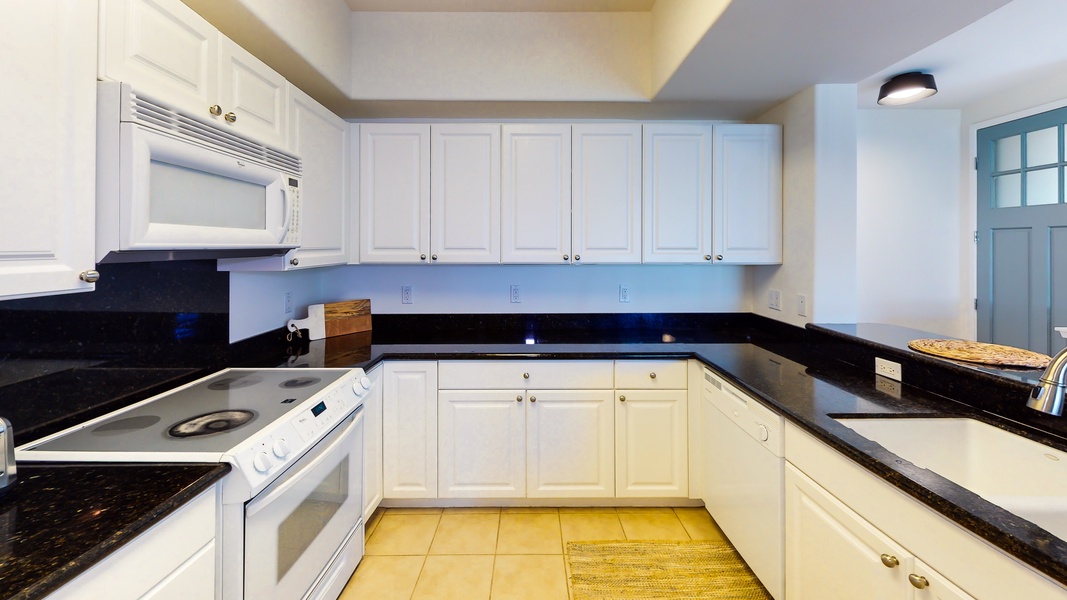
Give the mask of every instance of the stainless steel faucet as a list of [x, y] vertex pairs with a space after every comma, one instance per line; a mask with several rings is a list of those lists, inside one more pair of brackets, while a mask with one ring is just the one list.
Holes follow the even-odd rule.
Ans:
[[1026, 406], [1036, 410], [1058, 416], [1062, 415], [1067, 387], [1067, 348], [1064, 348], [1054, 357], [1041, 376], [1039, 384], [1033, 388]]

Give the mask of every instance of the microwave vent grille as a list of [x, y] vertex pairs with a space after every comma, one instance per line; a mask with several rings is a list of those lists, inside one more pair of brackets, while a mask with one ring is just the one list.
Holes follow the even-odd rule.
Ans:
[[196, 140], [210, 147], [223, 149], [228, 152], [269, 167], [276, 168], [289, 174], [297, 176], [302, 175], [302, 164], [299, 157], [284, 152], [245, 138], [188, 116], [145, 97], [132, 93], [130, 98], [133, 117], [140, 122], [184, 138]]

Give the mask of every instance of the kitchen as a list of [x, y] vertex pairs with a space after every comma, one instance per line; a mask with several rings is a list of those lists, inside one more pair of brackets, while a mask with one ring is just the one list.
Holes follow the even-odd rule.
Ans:
[[[685, 114], [686, 118], [716, 119], [735, 118], [753, 122], [777, 122], [785, 125], [785, 262], [780, 266], [619, 265], [561, 266], [343, 266], [279, 273], [231, 271], [228, 275], [176, 262], [166, 267], [104, 266], [99, 271], [143, 278], [177, 279], [175, 296], [151, 297], [172, 313], [204, 313], [211, 317], [198, 325], [224, 328], [223, 338], [234, 343], [279, 329], [290, 316], [281, 300], [288, 291], [296, 311], [312, 303], [359, 297], [371, 297], [377, 315], [592, 313], [753, 313], [790, 324], [819, 323], [884, 322], [962, 337], [973, 337], [973, 270], [969, 238], [971, 202], [965, 165], [970, 125], [1055, 102], [1067, 93], [1055, 89], [1056, 77], [1035, 77], [1027, 88], [983, 96], [964, 109], [897, 111], [871, 108], [875, 89], [909, 53], [902, 53], [846, 80], [811, 81], [760, 109], [742, 114]], [[212, 3], [219, 12], [232, 11], [232, 22], [190, 2], [224, 33], [259, 55], [262, 46], [275, 46], [283, 55], [270, 63], [306, 91], [327, 88], [316, 97], [329, 106], [344, 107], [346, 100], [331, 99], [329, 78], [344, 80], [345, 65], [311, 60], [342, 45], [312, 31], [337, 30], [336, 18], [313, 12], [290, 15], [284, 7], [245, 7], [237, 3]], [[657, 102], [645, 103], [631, 85], [612, 80], [615, 105], [596, 104], [587, 109], [559, 102], [591, 102], [582, 87], [570, 86], [541, 108], [526, 107], [529, 114], [571, 122], [578, 118], [652, 119], [637, 110], [657, 110]], [[98, 284], [96, 292], [18, 304], [20, 310], [70, 311], [73, 304], [89, 303], [72, 311], [152, 313], [149, 285]], [[486, 113], [451, 113], [447, 111], [497, 110], [470, 98], [420, 114], [414, 105], [377, 99], [370, 89], [353, 120], [396, 119], [418, 115], [427, 119], [484, 118]], [[919, 219], [948, 224], [918, 249], [898, 243]], [[906, 203], [913, 212], [887, 215], [872, 205], [887, 178], [894, 183], [892, 200]], [[771, 289], [781, 290], [784, 310], [774, 311], [763, 302]], [[212, 281], [212, 297], [185, 292], [201, 280]], [[914, 46], [916, 51], [967, 23], [963, 21]], [[405, 25], [415, 31], [434, 22], [407, 15]], [[807, 318], [795, 313], [798, 294], [808, 296]], [[915, 139], [921, 141], [887, 157], [877, 152], [881, 147], [901, 147]], [[632, 301], [624, 307], [619, 303], [619, 285], [629, 285]], [[510, 303], [507, 292], [512, 285], [522, 286], [521, 303]], [[413, 304], [404, 305], [400, 289], [413, 287]], [[941, 261], [917, 260], [916, 253], [946, 257]], [[929, 101], [949, 96], [950, 88], [941, 77], [943, 91]], [[25, 344], [32, 336], [32, 328], [19, 340], [16, 326], [11, 335]], [[905, 186], [894, 174], [915, 173]], [[259, 19], [242, 19], [255, 10], [266, 11]], [[410, 96], [380, 96], [418, 98], [419, 90], [400, 90]], [[508, 121], [506, 113], [490, 112], [495, 120]], [[845, 29], [841, 24], [825, 23], [830, 30]], [[19, 216], [27, 209], [13, 205], [12, 212]], [[148, 324], [153, 317], [145, 313], [137, 318]], [[278, 24], [302, 23], [287, 31]], [[871, 161], [880, 161], [887, 169], [872, 168]], [[716, 110], [709, 105], [681, 110]], [[449, 99], [456, 90], [438, 90]], [[320, 68], [301, 69], [308, 62]]]

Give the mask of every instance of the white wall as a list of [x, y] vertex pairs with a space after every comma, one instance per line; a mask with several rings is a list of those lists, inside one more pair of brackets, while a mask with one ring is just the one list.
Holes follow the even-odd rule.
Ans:
[[956, 110], [884, 109], [859, 110], [857, 122], [857, 321], [887, 323], [963, 338], [972, 336], [973, 297], [960, 268], [963, 263], [959, 241], [971, 231], [961, 229], [964, 196], [961, 191], [960, 112]]
[[363, 100], [512, 101], [645, 101], [650, 96], [650, 13], [429, 13], [353, 12], [352, 17], [352, 98]]
[[651, 88], [653, 96], [659, 92], [693, 49], [704, 37], [715, 22], [730, 3], [730, 0], [656, 0], [651, 13]]
[[[749, 312], [745, 267], [712, 265], [544, 265], [510, 266], [478, 265], [390, 266], [358, 265], [284, 273], [231, 273], [231, 342], [284, 326], [289, 318], [305, 318], [306, 305], [370, 297], [374, 314], [585, 313]], [[284, 315], [283, 292], [293, 291], [295, 315]], [[401, 286], [412, 285], [414, 304], [401, 304]], [[521, 285], [522, 303], [510, 303], [510, 285]], [[619, 284], [630, 285], [631, 302], [619, 303]]]

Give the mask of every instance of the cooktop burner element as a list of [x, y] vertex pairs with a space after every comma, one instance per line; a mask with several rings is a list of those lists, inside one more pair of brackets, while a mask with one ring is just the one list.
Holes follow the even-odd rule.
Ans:
[[222, 390], [229, 390], [238, 389], [254, 385], [262, 381], [262, 377], [250, 374], [243, 376], [222, 378], [207, 385], [208, 389], [217, 391]]
[[279, 387], [287, 389], [301, 388], [316, 384], [322, 379], [314, 377], [298, 377], [296, 378], [289, 379], [279, 384]]
[[172, 437], [184, 438], [201, 436], [219, 433], [233, 430], [254, 420], [256, 414], [252, 411], [241, 409], [237, 410], [229, 410], [217, 411], [196, 416], [173, 425], [167, 432]]

